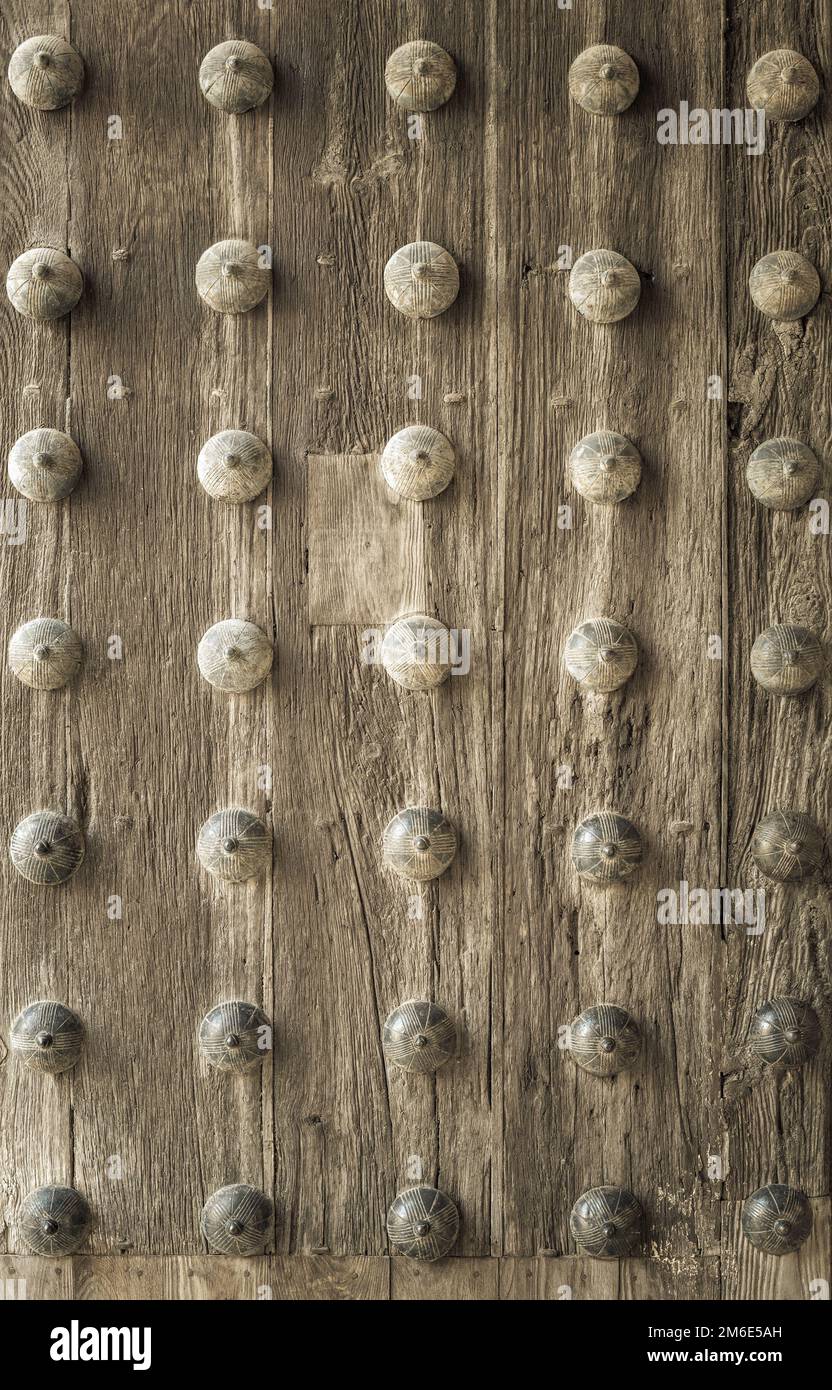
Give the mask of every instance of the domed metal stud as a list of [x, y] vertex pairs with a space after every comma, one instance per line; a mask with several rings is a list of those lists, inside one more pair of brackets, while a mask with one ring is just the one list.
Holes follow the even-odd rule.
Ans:
[[221, 43], [210, 50], [203, 59], [199, 72], [199, 83], [203, 95], [210, 104], [226, 113], [239, 114], [261, 105], [271, 93], [274, 79], [270, 61], [258, 47], [246, 41], [234, 40]]
[[228, 239], [214, 244], [203, 253], [197, 264], [195, 276], [196, 288], [203, 301], [215, 312], [235, 314], [250, 311], [267, 295], [271, 279], [271, 270], [262, 260], [257, 248], [250, 242], [238, 239]]
[[802, 1192], [782, 1184], [771, 1184], [750, 1195], [743, 1204], [741, 1222], [743, 1234], [753, 1246], [769, 1255], [782, 1256], [798, 1250], [808, 1237], [812, 1228], [812, 1212], [809, 1200]]
[[822, 649], [816, 636], [806, 627], [774, 625], [761, 633], [753, 643], [750, 661], [753, 677], [762, 688], [776, 695], [795, 695], [806, 691], [816, 682], [823, 669], [824, 662]]
[[758, 822], [752, 839], [751, 852], [756, 865], [765, 876], [776, 882], [795, 881], [804, 878], [819, 866], [823, 853], [823, 840], [814, 822], [804, 812], [776, 811], [765, 816]]
[[797, 121], [806, 116], [816, 104], [820, 89], [819, 79], [812, 65], [802, 54], [790, 49], [777, 49], [766, 53], [755, 62], [747, 78], [747, 92], [749, 103], [755, 109], [764, 108], [767, 120]]
[[244, 620], [230, 619], [220, 621], [207, 630], [200, 641], [197, 654], [198, 666], [203, 677], [216, 688], [226, 692], [239, 693], [253, 689], [268, 675], [273, 663], [273, 647], [265, 633], [254, 624]]
[[73, 678], [80, 668], [82, 657], [82, 645], [76, 633], [60, 619], [36, 617], [17, 629], [10, 640], [8, 651], [9, 665], [14, 675], [23, 683], [35, 689], [56, 689], [64, 686]]
[[85, 1198], [72, 1187], [44, 1186], [29, 1193], [22, 1204], [20, 1214], [20, 1230], [26, 1243], [35, 1254], [46, 1256], [65, 1256], [73, 1253], [83, 1244], [91, 1225], [91, 1211]]
[[638, 648], [634, 637], [628, 629], [612, 619], [603, 618], [584, 622], [574, 629], [568, 638], [564, 652], [564, 663], [569, 674], [586, 690], [608, 693], [621, 687], [632, 675], [638, 662]]
[[585, 253], [574, 263], [569, 280], [569, 294], [574, 307], [585, 317], [595, 323], [608, 324], [625, 318], [635, 309], [640, 297], [641, 282], [637, 270], [625, 257], [613, 251], [602, 249]]
[[450, 98], [456, 85], [456, 67], [450, 55], [439, 45], [425, 40], [416, 40], [401, 45], [388, 58], [385, 70], [385, 82], [388, 93], [397, 106], [409, 111], [427, 112], [435, 110]]
[[641, 864], [643, 851], [641, 837], [637, 829], [629, 820], [614, 812], [601, 812], [584, 819], [575, 829], [572, 840], [571, 852], [573, 864], [580, 877], [595, 884], [605, 886], [623, 881], [631, 876]]
[[584, 1070], [598, 1076], [611, 1076], [633, 1065], [640, 1053], [642, 1041], [639, 1026], [628, 1011], [618, 1006], [605, 1004], [591, 1007], [580, 1014], [569, 1027], [569, 1050], [574, 1061]]
[[424, 425], [413, 425], [400, 430], [387, 443], [381, 456], [382, 473], [389, 487], [400, 496], [410, 500], [423, 501], [437, 496], [448, 486], [454, 475], [455, 453], [450, 441], [437, 430]]
[[425, 882], [438, 877], [448, 868], [455, 856], [457, 848], [457, 836], [454, 828], [439, 811], [422, 807], [411, 807], [399, 812], [388, 824], [383, 832], [382, 853], [385, 865], [400, 876], [416, 882]]
[[222, 1254], [244, 1256], [261, 1254], [266, 1241], [273, 1210], [271, 1200], [261, 1191], [246, 1184], [233, 1184], [217, 1190], [206, 1201], [201, 1214], [201, 1231], [211, 1251]]
[[602, 1186], [588, 1190], [579, 1196], [572, 1209], [569, 1222], [571, 1233], [580, 1251], [595, 1258], [613, 1258], [630, 1254], [640, 1238], [642, 1218], [642, 1210], [639, 1202], [629, 1190], [613, 1186]]
[[230, 808], [215, 813], [201, 827], [197, 843], [197, 855], [203, 867], [214, 876], [227, 881], [240, 882], [263, 875], [271, 864], [272, 848], [271, 832], [264, 822], [251, 811], [241, 808]]
[[9, 478], [14, 488], [29, 500], [37, 502], [51, 502], [59, 500], [70, 494], [76, 486], [82, 470], [82, 457], [76, 444], [67, 434], [51, 429], [39, 428], [30, 431], [18, 438], [10, 452], [8, 462]]
[[420, 241], [403, 246], [390, 257], [384, 269], [384, 286], [388, 299], [397, 310], [408, 317], [421, 319], [434, 317], [447, 310], [456, 298], [459, 290], [459, 272], [453, 257], [441, 246], [429, 241]]
[[568, 80], [570, 96], [585, 110], [593, 115], [612, 116], [619, 114], [630, 106], [638, 93], [640, 82], [638, 69], [632, 58], [621, 48], [610, 45], [597, 45], [584, 50], [571, 64]]
[[79, 826], [72, 818], [55, 811], [37, 811], [19, 822], [13, 832], [10, 844], [10, 855], [13, 865], [24, 878], [34, 884], [51, 886], [63, 883], [72, 877], [82, 863], [85, 852], [84, 838]]
[[753, 302], [759, 311], [773, 320], [783, 322], [795, 321], [805, 316], [813, 309], [820, 295], [820, 281], [817, 270], [803, 255], [790, 250], [779, 250], [765, 256], [754, 265], [749, 278], [749, 288]]
[[212, 1006], [200, 1024], [198, 1040], [200, 1054], [211, 1067], [224, 1072], [240, 1073], [251, 1070], [261, 1064], [272, 1048], [272, 1030], [268, 1017], [256, 1004], [233, 1000]]
[[447, 1255], [456, 1241], [459, 1229], [459, 1214], [455, 1203], [442, 1191], [430, 1186], [419, 1186], [406, 1189], [397, 1194], [387, 1213], [387, 1232], [392, 1247], [397, 1254], [424, 1261], [435, 1261]]
[[426, 1000], [407, 1000], [397, 1006], [387, 1017], [382, 1030], [382, 1049], [387, 1060], [398, 1068], [410, 1073], [428, 1073], [436, 1071], [455, 1055], [457, 1044], [457, 1033], [455, 1021], [441, 1006]]
[[766, 1001], [757, 1009], [752, 1018], [749, 1033], [749, 1050], [751, 1055], [770, 1065], [780, 1065], [788, 1070], [799, 1067], [817, 1052], [821, 1038], [821, 1029], [817, 1015], [810, 1005], [794, 996], [780, 996]]
[[31, 37], [16, 47], [9, 64], [8, 77], [14, 94], [26, 105], [41, 110], [56, 110], [68, 104], [81, 90], [84, 80], [84, 65], [80, 55], [64, 38], [50, 34]]
[[8, 297], [14, 309], [22, 315], [40, 321], [57, 319], [69, 313], [78, 302], [83, 291], [83, 277], [77, 265], [61, 251], [48, 247], [41, 247], [25, 251], [13, 262], [7, 274], [6, 287]]
[[27, 1068], [41, 1072], [60, 1073], [73, 1068], [79, 1059], [84, 1044], [84, 1029], [80, 1018], [63, 1004], [52, 1001], [38, 1001], [25, 1007], [13, 1022], [11, 1033], [11, 1050]]
[[452, 667], [451, 633], [442, 622], [426, 615], [414, 615], [398, 619], [386, 630], [381, 647], [381, 659], [387, 673], [397, 684], [409, 690], [424, 691], [437, 687], [449, 677]]
[[626, 499], [637, 489], [641, 476], [641, 456], [633, 444], [622, 435], [609, 431], [600, 431], [582, 438], [570, 453], [569, 466], [572, 482], [578, 492], [593, 503], [604, 505], [614, 505]]
[[270, 482], [272, 475], [272, 459], [269, 449], [256, 435], [243, 430], [225, 430], [211, 436], [203, 446], [198, 457], [197, 472], [202, 487], [213, 499], [232, 504], [240, 504], [254, 500]]
[[747, 464], [746, 479], [751, 492], [762, 505], [774, 510], [792, 510], [802, 506], [812, 498], [820, 473], [819, 463], [813, 451], [806, 445], [791, 437], [779, 437], [762, 442], [754, 451]]

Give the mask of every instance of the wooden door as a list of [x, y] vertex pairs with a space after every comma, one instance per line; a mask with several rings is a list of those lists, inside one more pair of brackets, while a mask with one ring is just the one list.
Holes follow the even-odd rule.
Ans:
[[[35, 888], [3, 856], [0, 943], [0, 1281], [25, 1279], [28, 1296], [211, 1298], [818, 1298], [830, 1276], [828, 1051], [788, 1073], [749, 1061], [746, 1042], [753, 1011], [770, 996], [798, 995], [828, 1024], [830, 967], [827, 868], [798, 883], [767, 884], [750, 854], [756, 822], [772, 809], [807, 811], [825, 836], [832, 824], [828, 676], [794, 700], [767, 695], [751, 677], [750, 646], [770, 623], [804, 624], [826, 642], [832, 577], [823, 505], [777, 513], [756, 503], [744, 481], [747, 457], [765, 438], [796, 436], [826, 464], [830, 447], [830, 0], [668, 0], [661, 17], [633, 0], [489, 0], [476, 10], [427, 0], [108, 6], [101, 0], [8, 0], [0, 23], [5, 59], [32, 34], [65, 36], [85, 60], [84, 90], [62, 110], [32, 110], [2, 82], [3, 265], [33, 246], [61, 249], [82, 269], [85, 290], [71, 315], [42, 324], [1, 305], [3, 452], [36, 427], [67, 431], [83, 453], [83, 478], [65, 501], [27, 504], [5, 478], [0, 549], [3, 644], [32, 617], [61, 617], [83, 640], [83, 669], [65, 689], [31, 690], [2, 662], [2, 836], [41, 807], [72, 815], [87, 842], [83, 866], [63, 887]], [[743, 109], [751, 64], [778, 46], [799, 50], [821, 75], [821, 100], [801, 122], [768, 124], [762, 154], [738, 144], [660, 143], [658, 111]], [[459, 633], [471, 667], [425, 695], [400, 688], [366, 653], [395, 616], [416, 610]], [[384, 868], [379, 842], [394, 813], [412, 804], [439, 808], [458, 830], [459, 852], [446, 874], [420, 889]], [[451, 1256], [435, 1265], [390, 1257], [385, 1214], [397, 1190], [435, 1184], [458, 1204], [461, 1230]], [[458, 1023], [458, 1055], [436, 1074], [408, 1075], [386, 1062], [379, 1039], [388, 1012], [412, 997], [439, 1001]], [[459, 297], [438, 318], [400, 315], [383, 292], [383, 267], [396, 248], [420, 239], [446, 247], [460, 268]], [[275, 466], [269, 491], [240, 506], [222, 506], [198, 485], [195, 460], [207, 438], [224, 429], [247, 429], [269, 445]], [[644, 1209], [644, 1237], [630, 1258], [602, 1262], [577, 1253], [568, 1218], [578, 1194], [602, 1183], [631, 1188]], [[250, 809], [274, 832], [271, 872], [241, 885], [210, 877], [194, 853], [202, 822], [233, 805]], [[275, 645], [273, 672], [254, 691], [227, 696], [201, 678], [195, 651], [204, 631], [226, 617], [255, 622]], [[410, 423], [439, 429], [456, 449], [455, 481], [433, 501], [405, 501], [383, 483], [378, 460], [386, 440]], [[612, 695], [586, 695], [563, 667], [563, 645], [578, 622], [606, 616], [630, 627], [639, 645], [637, 673]], [[274, 1055], [245, 1076], [213, 1071], [197, 1053], [199, 1020], [225, 999], [251, 1000], [273, 1021]], [[214, 314], [197, 295], [193, 270], [204, 249], [226, 237], [251, 241], [272, 271], [269, 295], [247, 314]], [[214, 1190], [240, 1181], [264, 1191], [275, 1207], [262, 1258], [221, 1260], [205, 1251], [199, 1212]], [[638, 1064], [610, 1079], [580, 1071], [562, 1044], [571, 1019], [599, 1002], [626, 1006], [644, 1033]], [[643, 866], [626, 886], [604, 892], [576, 876], [569, 845], [583, 817], [615, 809], [643, 838]], [[227, 38], [256, 43], [274, 64], [274, 94], [254, 110], [231, 116], [205, 101], [197, 77], [205, 53]], [[61, 1000], [82, 1018], [87, 1041], [78, 1066], [57, 1076], [30, 1071], [11, 1050], [12, 1021], [28, 1003]], [[643, 458], [639, 490], [616, 508], [593, 505], [572, 487], [567, 460], [577, 441], [598, 429], [626, 435]], [[92, 1230], [78, 1255], [50, 1262], [29, 1254], [20, 1225], [26, 1194], [45, 1183], [76, 1187], [91, 1205]], [[620, 323], [603, 327], [577, 314], [568, 294], [573, 261], [598, 246], [624, 254], [640, 276], [639, 308]], [[385, 61], [399, 44], [423, 36], [452, 54], [458, 82], [448, 103], [413, 119], [385, 91]], [[739, 1213], [750, 1192], [777, 1181], [809, 1197], [815, 1224], [800, 1252], [774, 1261], [742, 1238]], [[789, 325], [764, 318], [748, 297], [751, 265], [780, 247], [800, 251], [817, 267], [824, 290], [814, 311]], [[593, 117], [568, 95], [576, 55], [600, 41], [621, 46], [639, 66], [640, 95], [618, 118]], [[766, 890], [765, 931], [726, 921], [663, 922], [657, 905], [680, 888]]]

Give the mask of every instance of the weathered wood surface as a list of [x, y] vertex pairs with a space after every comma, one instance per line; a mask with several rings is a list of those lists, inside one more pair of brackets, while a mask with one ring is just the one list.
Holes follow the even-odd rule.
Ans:
[[[781, 1081], [748, 1068], [741, 1049], [752, 1008], [774, 991], [803, 993], [828, 1021], [830, 978], [825, 880], [768, 892], [766, 933], [657, 922], [660, 888], [759, 884], [747, 850], [759, 814], [792, 800], [831, 825], [827, 681], [798, 701], [775, 701], [754, 687], [747, 659], [756, 632], [773, 620], [805, 621], [829, 641], [829, 536], [811, 536], [804, 515], [764, 514], [744, 488], [744, 460], [760, 439], [785, 431], [829, 452], [829, 100], [801, 125], [770, 130], [767, 153], [657, 145], [658, 107], [744, 105], [744, 73], [765, 49], [789, 42], [830, 73], [830, 0], [780, 6], [672, 1], [658, 30], [649, 5], [489, 0], [479, 22], [437, 0], [306, 5], [291, 14], [230, 3], [102, 12], [100, 0], [11, 0], [0, 19], [4, 55], [31, 32], [66, 33], [85, 57], [88, 84], [71, 111], [30, 113], [0, 84], [2, 264], [32, 244], [61, 245], [80, 263], [87, 290], [72, 319], [37, 327], [0, 305], [2, 451], [36, 423], [70, 429], [86, 458], [80, 489], [57, 508], [27, 506], [25, 542], [0, 534], [3, 647], [18, 623], [42, 611], [70, 620], [85, 641], [85, 669], [69, 691], [37, 694], [0, 671], [3, 838], [26, 812], [53, 803], [79, 817], [89, 857], [72, 885], [41, 895], [0, 866], [0, 1249], [19, 1251], [18, 1203], [39, 1182], [76, 1182], [95, 1209], [89, 1252], [69, 1263], [3, 1256], [7, 1279], [23, 1268], [33, 1297], [278, 1298], [625, 1298], [800, 1297], [807, 1280], [828, 1278], [828, 1055]], [[424, 698], [400, 689], [363, 657], [368, 631], [416, 607], [471, 635], [471, 671]], [[423, 1177], [458, 1200], [463, 1222], [455, 1259], [430, 1269], [386, 1259], [385, 1211], [395, 1191]], [[394, 811], [413, 801], [440, 806], [461, 832], [461, 854], [444, 878], [417, 894], [382, 870], [379, 836]], [[247, 805], [274, 823], [276, 861], [270, 882], [222, 887], [198, 869], [193, 846], [203, 819], [225, 804]], [[645, 1258], [608, 1264], [574, 1258], [567, 1217], [577, 1194], [599, 1181], [628, 1183], [646, 1207]], [[771, 1273], [737, 1237], [740, 1198], [775, 1177], [817, 1198], [812, 1248]], [[384, 1066], [379, 1025], [399, 1000], [424, 992], [462, 1021], [460, 1056], [435, 1077], [407, 1077]], [[208, 1006], [231, 995], [257, 1001], [275, 1018], [275, 1061], [243, 1079], [210, 1074], [196, 1056], [196, 1027]], [[461, 295], [446, 315], [421, 325], [396, 314], [382, 292], [382, 266], [396, 247], [421, 236], [444, 244], [461, 264]], [[192, 268], [209, 243], [236, 234], [274, 251], [273, 293], [243, 318], [213, 316], [195, 296]], [[75, 1074], [55, 1079], [24, 1073], [6, 1055], [11, 1019], [36, 997], [60, 997], [85, 1017], [90, 1047]], [[274, 1256], [247, 1263], [207, 1259], [197, 1223], [206, 1195], [238, 1179], [275, 1196]], [[276, 642], [275, 672], [258, 690], [229, 701], [199, 679], [194, 650], [205, 627], [227, 615], [254, 619]], [[579, 1071], [558, 1046], [559, 1028], [602, 999], [628, 1005], [645, 1028], [645, 1054], [636, 1070], [605, 1083]], [[275, 484], [258, 502], [229, 510], [204, 495], [194, 473], [200, 444], [221, 427], [250, 428], [273, 447]], [[604, 894], [578, 883], [568, 856], [573, 825], [603, 806], [628, 814], [645, 836], [645, 867], [629, 888]], [[606, 613], [632, 626], [642, 653], [636, 676], [613, 697], [584, 697], [561, 667], [563, 643], [577, 621]], [[602, 329], [575, 314], [558, 258], [600, 246], [624, 252], [642, 274], [642, 304], [624, 323]], [[774, 329], [751, 308], [745, 282], [754, 259], [779, 245], [799, 246], [820, 267], [826, 294], [804, 327]], [[204, 52], [226, 36], [249, 37], [274, 58], [276, 93], [262, 109], [231, 120], [202, 100], [195, 77]], [[379, 475], [376, 457], [394, 431], [420, 421], [443, 430], [458, 451], [453, 485], [424, 508], [395, 498]], [[426, 33], [453, 53], [460, 77], [452, 101], [414, 126], [385, 96], [384, 60], [399, 42]], [[575, 441], [600, 426], [628, 435], [645, 459], [640, 490], [616, 511], [591, 506], [570, 488], [566, 463]], [[570, 61], [599, 38], [620, 44], [640, 65], [642, 94], [619, 121], [594, 120], [567, 99]], [[724, 661], [709, 659], [709, 637], [722, 637]]]

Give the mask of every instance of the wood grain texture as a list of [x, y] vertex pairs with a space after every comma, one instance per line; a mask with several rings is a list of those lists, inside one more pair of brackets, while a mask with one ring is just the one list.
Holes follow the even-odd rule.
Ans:
[[795, 1253], [779, 1257], [767, 1255], [752, 1246], [742, 1233], [741, 1224], [742, 1202], [723, 1201], [720, 1205], [722, 1220], [721, 1288], [723, 1299], [749, 1300], [824, 1301], [829, 1299], [832, 1268], [830, 1263], [831, 1251], [830, 1203], [828, 1198], [812, 1199], [813, 1229], [806, 1243]]

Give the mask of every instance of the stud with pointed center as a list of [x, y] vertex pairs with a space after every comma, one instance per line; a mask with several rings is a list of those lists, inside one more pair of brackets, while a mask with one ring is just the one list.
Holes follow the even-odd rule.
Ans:
[[200, 88], [205, 99], [216, 108], [230, 114], [242, 114], [264, 103], [272, 91], [274, 79], [272, 67], [268, 57], [255, 45], [245, 41], [235, 40], [219, 44], [210, 50], [203, 59], [199, 73]]
[[17, 491], [30, 501], [48, 503], [63, 499], [73, 491], [81, 475], [82, 459], [77, 445], [66, 433], [46, 428], [36, 428], [19, 437], [13, 445], [8, 458], [8, 472], [10, 481]]
[[25, 251], [10, 265], [6, 282], [7, 295], [14, 309], [22, 315], [40, 321], [57, 319], [69, 313], [79, 301], [83, 290], [83, 277], [77, 265], [65, 253], [50, 247], [40, 247]]
[[574, 447], [569, 458], [569, 469], [572, 482], [578, 492], [589, 501], [603, 505], [614, 505], [626, 499], [637, 489], [641, 476], [641, 456], [633, 444], [621, 434], [604, 430], [585, 436]]
[[432, 318], [447, 310], [456, 298], [459, 290], [459, 273], [456, 263], [447, 250], [433, 242], [422, 241], [403, 246], [393, 253], [384, 268], [384, 288], [389, 301], [400, 313], [412, 318]]
[[201, 1230], [211, 1252], [229, 1255], [248, 1256], [261, 1254], [268, 1234], [273, 1210], [271, 1201], [263, 1192], [247, 1184], [232, 1184], [216, 1191], [207, 1199], [201, 1214]]
[[79, 1248], [88, 1234], [91, 1224], [90, 1208], [84, 1197], [73, 1188], [46, 1186], [31, 1191], [22, 1203], [19, 1219], [20, 1231], [25, 1242], [35, 1254], [49, 1257], [70, 1255]]
[[250, 311], [266, 296], [271, 282], [271, 271], [257, 247], [245, 240], [229, 239], [214, 244], [203, 253], [197, 264], [195, 278], [197, 291], [205, 303], [215, 312], [233, 314]]
[[13, 1022], [11, 1033], [11, 1050], [28, 1069], [51, 1073], [61, 1073], [74, 1067], [80, 1057], [84, 1041], [84, 1028], [78, 1016], [63, 1004], [52, 1001], [38, 1001], [25, 1007]]
[[271, 862], [272, 840], [270, 829], [258, 816], [245, 808], [231, 808], [214, 813], [201, 827], [197, 842], [197, 854], [202, 867], [213, 876], [231, 882], [240, 882], [265, 875]]
[[439, 811], [423, 807], [412, 807], [399, 812], [388, 824], [383, 833], [382, 852], [385, 865], [401, 877], [418, 882], [429, 881], [444, 873], [453, 860], [457, 849], [457, 836], [454, 828]]
[[612, 45], [596, 45], [585, 50], [576, 58], [570, 67], [568, 81], [570, 97], [589, 114], [608, 117], [618, 115], [630, 106], [638, 94], [640, 82], [638, 68], [630, 55], [620, 48]]
[[396, 1254], [423, 1261], [435, 1261], [447, 1255], [457, 1240], [459, 1228], [459, 1214], [456, 1205], [444, 1192], [429, 1186], [419, 1186], [406, 1189], [397, 1194], [387, 1213], [387, 1231], [391, 1246]]
[[750, 491], [761, 504], [772, 510], [793, 510], [804, 505], [813, 497], [820, 473], [818, 458], [807, 445], [792, 437], [778, 437], [762, 442], [752, 453], [746, 468], [746, 478]]
[[272, 459], [269, 449], [255, 434], [241, 430], [224, 430], [210, 437], [203, 446], [198, 456], [197, 473], [202, 487], [212, 498], [228, 504], [241, 504], [254, 500], [268, 485], [272, 476]]
[[268, 1017], [259, 1006], [243, 1001], [233, 1000], [213, 1005], [200, 1024], [198, 1042], [200, 1054], [209, 1066], [223, 1072], [240, 1073], [251, 1070], [262, 1063], [272, 1049], [272, 1031]]
[[570, 1231], [580, 1252], [595, 1258], [614, 1258], [632, 1253], [640, 1238], [642, 1221], [642, 1208], [633, 1193], [626, 1189], [612, 1186], [600, 1186], [586, 1191], [579, 1196], [572, 1209], [569, 1221]]
[[44, 886], [53, 886], [66, 882], [77, 870], [84, 858], [85, 848], [83, 835], [75, 820], [58, 812], [39, 810], [18, 823], [13, 832], [10, 843], [10, 855], [13, 865], [21, 875], [31, 883]]
[[412, 425], [399, 431], [389, 439], [381, 456], [381, 469], [388, 486], [400, 496], [410, 500], [423, 501], [436, 497], [448, 486], [454, 475], [455, 453], [451, 442], [439, 431], [423, 425]]
[[416, 40], [402, 45], [388, 57], [385, 70], [385, 83], [388, 93], [397, 106], [407, 111], [430, 112], [443, 105], [453, 93], [456, 83], [456, 67], [450, 55], [438, 44], [425, 40]]
[[752, 1245], [769, 1255], [780, 1256], [793, 1253], [807, 1240], [812, 1228], [812, 1212], [810, 1202], [804, 1193], [782, 1184], [771, 1184], [752, 1193], [743, 1204], [741, 1222], [743, 1234]]
[[272, 667], [274, 654], [272, 645], [264, 632], [254, 624], [244, 620], [228, 619], [215, 624], [205, 632], [199, 644], [197, 655], [199, 669], [204, 679], [216, 688], [228, 693], [241, 693], [252, 689], [265, 679]]
[[820, 295], [820, 281], [817, 270], [802, 254], [789, 250], [779, 250], [765, 256], [754, 265], [749, 278], [749, 287], [752, 299], [757, 309], [767, 317], [780, 322], [796, 321], [809, 313], [814, 307]]
[[823, 853], [823, 841], [818, 828], [806, 813], [790, 811], [776, 811], [765, 816], [758, 822], [752, 840], [751, 851], [755, 864], [766, 877], [776, 882], [792, 882], [806, 877], [819, 867]]
[[757, 683], [772, 694], [789, 696], [803, 693], [814, 685], [821, 674], [824, 666], [823, 652], [817, 637], [807, 627], [775, 625], [761, 632], [753, 644], [750, 660], [752, 673]]
[[611, 1076], [632, 1066], [639, 1056], [642, 1040], [639, 1026], [627, 1010], [615, 1005], [604, 1004], [591, 1007], [580, 1014], [572, 1023], [569, 1030], [569, 1051], [574, 1061], [584, 1070], [598, 1076]]
[[16, 97], [27, 106], [40, 110], [56, 110], [70, 103], [81, 90], [84, 80], [84, 65], [80, 55], [65, 38], [50, 34], [31, 37], [16, 48], [9, 62], [8, 75], [10, 85]]
[[586, 690], [607, 694], [619, 688], [632, 676], [638, 661], [638, 647], [630, 630], [612, 619], [602, 618], [583, 622], [571, 632], [564, 650], [564, 663], [568, 673]]
[[8, 661], [13, 674], [24, 684], [38, 690], [51, 690], [65, 686], [81, 668], [82, 648], [80, 640], [71, 628], [60, 619], [37, 618], [31, 620], [16, 630], [9, 642]]
[[573, 864], [580, 878], [602, 887], [623, 882], [635, 872], [642, 862], [643, 852], [641, 837], [635, 826], [627, 819], [615, 812], [602, 812], [584, 819], [576, 828], [572, 836], [571, 855]]
[[821, 84], [811, 63], [798, 51], [787, 49], [778, 49], [767, 52], [755, 62], [747, 77], [747, 94], [750, 105], [755, 109], [764, 108], [767, 120], [792, 122], [803, 119], [813, 109], [818, 99]]
[[443, 1007], [430, 1001], [411, 999], [400, 1004], [387, 1016], [382, 1031], [382, 1047], [386, 1060], [403, 1071], [414, 1073], [428, 1073], [437, 1071], [456, 1053], [457, 1033], [455, 1022]]
[[569, 280], [569, 294], [574, 307], [585, 317], [595, 323], [609, 324], [627, 317], [635, 308], [639, 300], [641, 284], [638, 272], [628, 260], [617, 252], [601, 249], [585, 253], [574, 263]]
[[818, 1016], [809, 1004], [795, 996], [778, 996], [764, 1002], [753, 1015], [750, 1026], [748, 1044], [750, 1054], [768, 1065], [789, 1069], [799, 1068], [816, 1054], [821, 1040], [821, 1030]]

